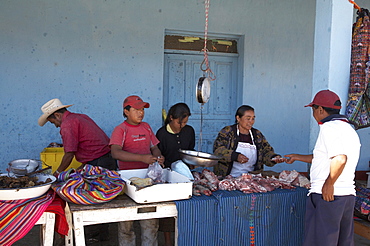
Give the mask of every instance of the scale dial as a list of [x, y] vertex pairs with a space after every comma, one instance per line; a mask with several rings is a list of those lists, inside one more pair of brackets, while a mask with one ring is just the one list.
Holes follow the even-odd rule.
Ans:
[[196, 97], [198, 102], [203, 104], [208, 102], [210, 97], [210, 82], [209, 78], [205, 77], [200, 77], [196, 86]]

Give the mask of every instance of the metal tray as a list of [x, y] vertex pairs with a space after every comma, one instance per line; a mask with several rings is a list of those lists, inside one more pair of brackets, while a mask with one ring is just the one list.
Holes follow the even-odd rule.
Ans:
[[182, 161], [190, 165], [200, 166], [207, 167], [211, 167], [217, 164], [221, 157], [217, 156], [207, 153], [197, 151], [187, 150], [179, 150]]
[[38, 169], [41, 165], [41, 161], [33, 159], [17, 159], [12, 161], [8, 164], [9, 166], [9, 171], [13, 173], [17, 176], [23, 176], [29, 173], [33, 172]]

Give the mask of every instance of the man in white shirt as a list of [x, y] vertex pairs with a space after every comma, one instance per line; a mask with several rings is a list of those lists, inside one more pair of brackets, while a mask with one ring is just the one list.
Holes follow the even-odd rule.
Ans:
[[296, 160], [311, 163], [310, 176], [311, 186], [306, 207], [305, 230], [305, 235], [304, 246], [329, 246], [333, 245], [354, 246], [353, 231], [353, 212], [355, 200], [355, 188], [354, 181], [355, 171], [359, 157], [361, 143], [357, 134], [345, 116], [339, 114], [341, 107], [341, 101], [337, 94], [329, 90], [322, 90], [316, 94], [313, 101], [304, 107], [312, 107], [313, 112], [313, 116], [320, 126], [320, 130], [313, 153], [309, 155], [291, 154], [285, 156], [289, 158], [286, 162], [290, 164]]

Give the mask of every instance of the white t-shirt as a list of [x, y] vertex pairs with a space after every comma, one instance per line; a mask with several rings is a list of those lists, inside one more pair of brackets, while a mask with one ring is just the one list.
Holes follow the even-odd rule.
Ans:
[[340, 196], [347, 195], [355, 195], [355, 190], [354, 179], [356, 167], [358, 162], [361, 144], [357, 134], [350, 124], [341, 120], [332, 120], [320, 125], [320, 131], [313, 153], [313, 158], [310, 172], [311, 182], [311, 186], [310, 193], [315, 193], [322, 194], [322, 187], [329, 174], [331, 158], [342, 154], [347, 156], [347, 162], [342, 173], [338, 178], [334, 185], [334, 195]]

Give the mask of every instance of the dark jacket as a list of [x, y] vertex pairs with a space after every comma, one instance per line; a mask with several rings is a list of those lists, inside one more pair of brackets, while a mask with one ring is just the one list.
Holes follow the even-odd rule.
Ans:
[[[214, 168], [214, 172], [218, 175], [225, 176], [230, 174], [233, 165], [233, 161], [236, 161], [238, 156], [241, 153], [235, 152], [237, 148], [239, 140], [239, 136], [237, 134], [237, 125], [235, 124], [233, 125], [224, 127], [219, 133], [214, 143], [213, 148], [214, 154], [223, 158]], [[263, 170], [263, 165], [270, 166], [274, 166], [276, 163], [270, 160], [277, 155], [272, 147], [268, 142], [264, 136], [258, 129], [252, 128], [251, 130], [257, 150], [257, 160], [253, 170], [258, 171]]]

